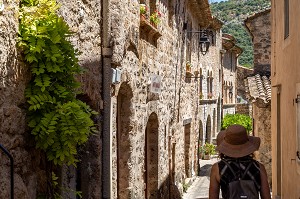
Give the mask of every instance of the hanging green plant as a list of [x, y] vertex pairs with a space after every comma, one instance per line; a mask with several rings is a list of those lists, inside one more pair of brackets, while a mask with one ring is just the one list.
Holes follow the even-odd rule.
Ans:
[[77, 146], [84, 144], [91, 133], [96, 132], [96, 127], [91, 117], [98, 113], [91, 109], [88, 105], [76, 98], [80, 85], [75, 79], [75, 75], [80, 74], [82, 70], [78, 63], [77, 57], [79, 53], [70, 42], [69, 37], [73, 34], [64, 20], [55, 13], [59, 7], [55, 0], [22, 0], [20, 6], [20, 13], [19, 18], [20, 22], [19, 33], [19, 40], [18, 45], [23, 53], [26, 61], [30, 68], [32, 77], [26, 89], [25, 94], [29, 106], [28, 111], [29, 125], [35, 138], [37, 147], [45, 151], [48, 159], [59, 165], [66, 163], [75, 165], [77, 161]]

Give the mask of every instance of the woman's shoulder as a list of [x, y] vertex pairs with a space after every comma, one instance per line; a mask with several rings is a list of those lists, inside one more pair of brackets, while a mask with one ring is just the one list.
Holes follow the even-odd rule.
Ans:
[[219, 172], [218, 162], [217, 162], [213, 164], [211, 168], [211, 177], [214, 177], [219, 183], [220, 179]]

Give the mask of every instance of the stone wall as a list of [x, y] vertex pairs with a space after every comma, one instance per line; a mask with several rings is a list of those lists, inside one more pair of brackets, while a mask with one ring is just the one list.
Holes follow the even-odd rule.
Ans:
[[252, 117], [251, 112], [252, 106], [249, 104], [238, 104], [237, 103], [235, 112], [239, 114], [243, 114], [248, 115]]
[[223, 98], [222, 115], [223, 118], [226, 114], [235, 114], [235, 110], [236, 110], [235, 106], [236, 102], [236, 98], [235, 98], [237, 90], [237, 79], [236, 81], [237, 73], [237, 54], [229, 48], [223, 55]]
[[272, 183], [272, 166], [271, 145], [271, 107], [270, 103], [266, 104], [263, 100], [259, 99], [253, 104], [253, 115], [254, 121], [253, 119], [254, 125], [253, 133], [255, 137], [256, 136], [260, 137], [261, 141], [260, 147], [258, 153], [258, 159], [265, 167], [268, 175], [268, 179], [269, 183]]
[[[270, 77], [271, 50], [271, 20], [270, 9], [265, 11], [258, 13], [250, 17], [245, 20], [245, 24], [253, 38], [254, 56], [254, 75], [258, 74], [263, 75]], [[271, 154], [271, 113], [270, 102], [265, 102], [259, 98], [252, 102], [253, 109], [254, 131], [255, 136], [259, 136], [261, 139], [261, 145], [259, 151], [259, 160], [265, 165], [268, 175], [269, 183], [272, 183], [271, 172], [271, 163], [272, 159]], [[251, 101], [254, 98], [250, 98]]]
[[[219, 79], [220, 61], [220, 30], [217, 31], [217, 41], [216, 46], [212, 46], [209, 52], [204, 56], [199, 52], [196, 37], [191, 39], [192, 52], [191, 61], [193, 78], [202, 71], [203, 76], [202, 85], [205, 100], [203, 99], [204, 104], [200, 104], [200, 79], [192, 78], [186, 72], [186, 34], [181, 27], [188, 17], [192, 23], [193, 30], [198, 30], [199, 18], [190, 9], [185, 7], [186, 3], [175, 1], [170, 5], [165, 1], [157, 1], [157, 8], [162, 14], [161, 22], [155, 30], [141, 21], [139, 14], [139, 4], [134, 1], [127, 3], [120, 1], [113, 1], [111, 6], [119, 12], [112, 13], [112, 25], [113, 45], [113, 54], [112, 61], [114, 66], [121, 71], [121, 83], [112, 86], [112, 146], [112, 198], [122, 197], [127, 198], [145, 198], [145, 189], [147, 197], [160, 198], [180, 198], [183, 189], [182, 185], [185, 178], [192, 178], [197, 174], [198, 164], [197, 156], [199, 133], [204, 141], [206, 134], [213, 136], [217, 128], [217, 99], [221, 95]], [[160, 78], [161, 93], [154, 93], [150, 91], [152, 75]], [[210, 71], [213, 76], [213, 98], [208, 100], [207, 89], [207, 82]], [[120, 176], [126, 176], [127, 181], [123, 181]], [[170, 197], [168, 189], [172, 190]], [[157, 190], [153, 192], [153, 185]], [[173, 9], [174, 13], [168, 9]]]
[[[78, 80], [82, 83], [83, 94], [79, 95], [78, 98], [90, 105], [92, 108], [100, 113], [103, 104], [101, 96], [102, 88], [102, 79], [101, 40], [102, 34], [101, 29], [102, 18], [101, 13], [102, 1], [84, 0], [59, 0], [61, 7], [59, 13], [75, 33], [71, 39], [72, 43], [81, 53], [79, 57], [79, 64], [86, 70], [82, 75], [78, 76]], [[100, 131], [99, 134], [93, 134], [80, 152], [80, 157], [81, 161], [78, 165], [77, 171], [71, 167], [70, 170], [63, 170], [63, 176], [65, 176], [62, 180], [66, 187], [76, 190], [76, 180], [65, 175], [67, 173], [73, 173], [77, 181], [81, 186], [78, 191], [82, 191], [83, 195], [83, 198], [101, 198], [101, 144]], [[95, 118], [95, 121], [101, 130], [101, 124], [99, 118]], [[80, 176], [76, 176], [79, 172]]]
[[[224, 54], [223, 61], [223, 103], [226, 104], [234, 104], [236, 103], [236, 99], [235, 98], [237, 90], [236, 89], [237, 84], [236, 80], [237, 76], [237, 56], [233, 51], [229, 50]], [[232, 97], [230, 97], [229, 93], [230, 89], [232, 92]], [[229, 88], [232, 87], [232, 89]]]
[[[14, 158], [15, 198], [30, 199], [37, 198], [39, 194], [46, 192], [46, 162], [43, 153], [35, 149], [34, 139], [31, 135], [26, 123], [26, 110], [24, 94], [24, 90], [30, 77], [29, 68], [22, 61], [22, 57], [16, 46], [18, 27], [18, 12], [19, 0], [4, 2], [5, 8], [0, 14], [1, 33], [0, 38], [1, 43], [0, 62], [0, 144], [7, 148]], [[87, 71], [84, 75], [77, 77], [83, 84], [84, 95], [78, 96], [99, 112], [101, 103], [101, 38], [100, 34], [101, 9], [100, 2], [90, 1], [59, 1], [62, 5], [59, 11], [76, 34], [72, 39], [73, 44], [83, 53], [79, 56], [80, 63]], [[88, 198], [101, 197], [101, 179], [100, 156], [101, 148], [99, 135], [93, 135], [88, 144], [81, 154], [83, 162], [80, 166], [85, 169], [80, 173], [85, 179], [81, 181], [84, 198]], [[9, 161], [1, 152], [0, 173], [0, 198], [9, 198]]]
[[247, 78], [249, 76], [253, 75], [253, 69], [247, 68], [242, 66], [238, 66], [237, 69], [237, 94], [243, 101], [246, 100], [247, 100], [245, 92], [245, 82], [244, 84], [245, 78]]
[[253, 45], [254, 53], [253, 51], [254, 59], [254, 74], [258, 74], [263, 75], [270, 76], [271, 69], [270, 65], [271, 61], [271, 18], [270, 9], [256, 14], [252, 16], [245, 20], [245, 24], [249, 31], [252, 35], [253, 39]]
[[[16, 47], [18, 27], [18, 17], [17, 19], [19, 1], [15, 0], [5, 3], [4, 10], [0, 14], [0, 24], [1, 28], [0, 41], [0, 96], [0, 144], [8, 150], [12, 155], [14, 159], [14, 177], [15, 181], [14, 188], [15, 192], [14, 197], [19, 198], [29, 199], [38, 197], [36, 193], [45, 191], [45, 165], [42, 160], [43, 160], [42, 155], [39, 151], [35, 149], [33, 138], [29, 135], [25, 119], [26, 114], [24, 92], [25, 86], [29, 79], [29, 72], [27, 67], [22, 63], [22, 59], [18, 50]], [[8, 158], [1, 151], [0, 160], [0, 198], [10, 198], [10, 179], [9, 166], [10, 164]]]
[[252, 107], [248, 100], [246, 96], [245, 84], [244, 82], [246, 77], [247, 77], [253, 74], [253, 69], [247, 68], [242, 66], [238, 66], [237, 69], [237, 81], [236, 79], [237, 85], [237, 98], [236, 113], [249, 115], [250, 116], [252, 117]]

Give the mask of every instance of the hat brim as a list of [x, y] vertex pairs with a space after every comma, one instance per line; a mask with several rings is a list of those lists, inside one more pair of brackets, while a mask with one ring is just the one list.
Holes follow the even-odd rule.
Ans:
[[260, 139], [259, 137], [249, 136], [248, 135], [249, 141], [241, 145], [234, 145], [230, 144], [224, 140], [220, 143], [220, 145], [216, 147], [216, 150], [225, 155], [230, 157], [237, 158], [246, 156], [258, 150], [260, 145]]
[[216, 143], [218, 147], [224, 139], [226, 131], [227, 130], [223, 130], [218, 133], [216, 142], [218, 143]]

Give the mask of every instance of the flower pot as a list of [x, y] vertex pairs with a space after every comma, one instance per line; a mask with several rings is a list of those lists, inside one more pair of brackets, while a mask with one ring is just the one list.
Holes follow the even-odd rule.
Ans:
[[206, 160], [210, 160], [210, 155], [208, 154], [204, 154], [204, 155], [203, 159]]
[[140, 16], [140, 20], [142, 21], [146, 21], [147, 17], [146, 19], [146, 15], [142, 14]]
[[153, 23], [155, 22], [150, 21], [150, 24], [155, 28], [157, 28], [157, 24]]

